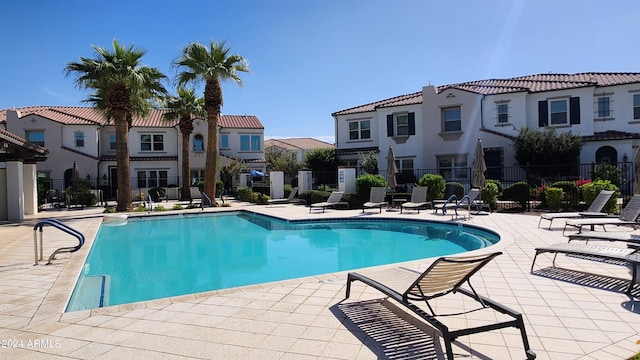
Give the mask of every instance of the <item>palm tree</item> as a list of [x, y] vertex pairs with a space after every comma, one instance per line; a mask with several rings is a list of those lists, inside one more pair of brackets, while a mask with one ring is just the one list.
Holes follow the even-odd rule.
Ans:
[[147, 51], [133, 46], [126, 47], [113, 40], [113, 51], [93, 45], [96, 54], [95, 58], [80, 57], [80, 62], [69, 62], [65, 68], [65, 75], [74, 75], [76, 84], [81, 89], [89, 89], [93, 91], [85, 101], [93, 104], [95, 108], [103, 112], [107, 118], [114, 120], [116, 131], [116, 158], [118, 173], [117, 179], [118, 197], [117, 211], [131, 211], [132, 203], [129, 153], [128, 144], [129, 130], [133, 116], [146, 116], [152, 106], [152, 101], [167, 92], [160, 81], [166, 78], [158, 69], [145, 66], [139, 61]]
[[230, 48], [226, 46], [224, 41], [218, 42], [210, 41], [209, 47], [199, 43], [191, 43], [185, 47], [181, 56], [173, 62], [181, 71], [178, 75], [178, 86], [190, 83], [198, 84], [205, 81], [204, 94], [205, 109], [207, 113], [207, 143], [206, 148], [204, 193], [215, 199], [216, 189], [218, 150], [218, 121], [223, 103], [221, 80], [231, 80], [242, 86], [242, 80], [239, 76], [239, 72], [250, 72], [247, 63], [243, 56], [230, 54]]
[[181, 200], [191, 200], [190, 189], [190, 173], [189, 140], [191, 134], [194, 128], [193, 123], [194, 117], [204, 118], [207, 115], [204, 107], [204, 98], [195, 96], [195, 90], [179, 87], [177, 90], [179, 96], [167, 96], [163, 104], [168, 111], [163, 115], [164, 119], [170, 121], [178, 119], [179, 121], [178, 125], [182, 136], [182, 160], [181, 173], [182, 181]]

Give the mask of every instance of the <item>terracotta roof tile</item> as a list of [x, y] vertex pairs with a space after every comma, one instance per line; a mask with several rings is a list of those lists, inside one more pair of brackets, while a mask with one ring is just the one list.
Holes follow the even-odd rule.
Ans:
[[[104, 114], [97, 110], [91, 107], [40, 106], [18, 108], [22, 118], [32, 115], [38, 115], [63, 124], [72, 125], [88, 125], [92, 124], [101, 125], [108, 125], [113, 123], [110, 120], [105, 118]], [[226, 115], [222, 114], [219, 122], [222, 127], [239, 128], [254, 128], [263, 129], [263, 126], [256, 116], [244, 115]], [[134, 117], [132, 123], [132, 127], [172, 127], [176, 125], [178, 121], [167, 121], [163, 119], [163, 114], [167, 111], [152, 109], [147, 117], [143, 118], [138, 117]], [[6, 122], [8, 108], [0, 111], [0, 122]]]
[[290, 150], [306, 150], [320, 148], [333, 148], [334, 145], [315, 139], [311, 138], [288, 138], [286, 139], [271, 139], [265, 140], [264, 148], [275, 146], [285, 149]]

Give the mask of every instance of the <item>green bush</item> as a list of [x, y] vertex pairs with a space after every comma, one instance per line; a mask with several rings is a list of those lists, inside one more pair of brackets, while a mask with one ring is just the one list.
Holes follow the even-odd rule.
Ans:
[[581, 186], [582, 196], [588, 207], [592, 203], [601, 190], [610, 190], [614, 191], [614, 193], [607, 203], [603, 209], [603, 212], [612, 213], [618, 213], [618, 198], [620, 194], [619, 188], [608, 180], [597, 180], [592, 182], [585, 184]]
[[529, 198], [529, 187], [528, 182], [520, 181], [504, 189], [502, 199], [510, 201], [517, 201], [522, 209], [526, 209]]
[[460, 199], [465, 196], [465, 189], [463, 184], [459, 182], [446, 182], [445, 187], [445, 194], [444, 198], [448, 198], [452, 195], [456, 195], [457, 198]]
[[493, 182], [486, 182], [484, 187], [481, 191], [481, 200], [485, 203], [489, 204], [492, 211], [497, 209], [497, 198], [499, 191], [498, 185]]
[[607, 180], [611, 182], [614, 186], [619, 186], [621, 178], [621, 170], [614, 164], [606, 163], [602, 163], [595, 166], [595, 168], [592, 172], [592, 178], [596, 180]]
[[356, 178], [356, 195], [361, 199], [365, 201], [369, 199], [370, 191], [371, 187], [386, 187], [386, 182], [385, 178], [381, 175], [366, 174]]
[[545, 189], [545, 195], [546, 201], [551, 211], [556, 211], [560, 209], [564, 196], [564, 192], [562, 188], [550, 187]]
[[491, 179], [487, 179], [485, 185], [485, 187], [487, 183], [492, 183], [496, 185], [498, 193], [496, 195], [498, 198], [502, 196], [503, 190], [503, 186], [500, 180]]
[[425, 174], [418, 182], [418, 186], [427, 186], [427, 201], [432, 201], [435, 199], [439, 199], [443, 198], [446, 186], [446, 182], [442, 176], [438, 174]]
[[236, 191], [236, 196], [237, 200], [247, 202], [252, 202], [253, 198], [252, 194], [254, 193], [250, 187], [238, 187]]
[[[578, 187], [574, 181], [558, 181], [551, 184], [551, 187], [555, 188], [559, 188], [563, 190], [563, 200], [568, 202], [570, 209], [576, 209], [579, 199], [579, 191]], [[546, 190], [545, 192], [545, 199], [546, 197]], [[550, 206], [551, 208], [551, 204], [547, 204]]]
[[251, 202], [255, 203], [259, 205], [265, 205], [269, 203], [268, 200], [270, 200], [270, 197], [261, 193], [257, 192], [253, 192], [252, 194], [252, 198]]

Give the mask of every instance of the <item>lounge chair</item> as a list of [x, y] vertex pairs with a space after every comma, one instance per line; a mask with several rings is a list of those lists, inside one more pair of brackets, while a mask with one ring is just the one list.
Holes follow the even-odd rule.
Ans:
[[362, 211], [364, 213], [365, 209], [370, 208], [379, 208], [380, 213], [383, 206], [387, 206], [388, 202], [384, 201], [386, 194], [386, 187], [371, 187], [370, 192], [370, 197], [369, 201], [364, 203]]
[[405, 202], [400, 205], [400, 212], [402, 213], [403, 209], [412, 209], [417, 210], [418, 214], [421, 208], [428, 206], [427, 197], [427, 192], [428, 186], [416, 186], [418, 187], [413, 187], [410, 202]]
[[557, 254], [561, 253], [581, 256], [587, 259], [593, 259], [613, 261], [617, 264], [632, 265], [632, 277], [626, 293], [630, 294], [636, 281], [638, 264], [640, 263], [640, 253], [638, 248], [609, 247], [586, 244], [579, 244], [578, 243], [558, 243], [543, 247], [536, 248], [536, 253], [533, 259], [530, 271], [532, 272], [538, 255], [542, 253], [550, 253], [554, 254], [553, 259], [552, 266], [556, 267], [555, 263]]
[[624, 242], [629, 244], [628, 246], [640, 247], [640, 234], [636, 233], [624, 232], [605, 232], [607, 233], [592, 231], [589, 231], [580, 233], [568, 235], [568, 243], [574, 240], [583, 241], [587, 244], [591, 241], [599, 241], [620, 242]]
[[340, 205], [349, 204], [346, 202], [341, 202], [342, 197], [344, 193], [345, 192], [339, 192], [334, 191], [330, 195], [326, 202], [314, 203], [310, 205], [309, 213], [314, 208], [322, 208], [322, 212], [324, 213], [326, 208], [331, 207], [335, 207], [336, 205]]
[[640, 215], [640, 195], [634, 194], [632, 198], [622, 210], [618, 217], [591, 218], [579, 219], [570, 219], [565, 222], [565, 226], [563, 230], [564, 235], [568, 226], [574, 227], [578, 229], [578, 233], [581, 233], [584, 226], [590, 226], [592, 230], [596, 226], [602, 226], [605, 231], [606, 231], [605, 225], [631, 225], [635, 229], [638, 224], [637, 220]]
[[[501, 254], [501, 252], [472, 256], [448, 257], [439, 258], [421, 274], [404, 268], [394, 268], [381, 270], [366, 276], [360, 273], [354, 272], [348, 273], [346, 292], [346, 299], [350, 296], [352, 282], [358, 280], [376, 289], [407, 308], [441, 332], [445, 345], [448, 360], [453, 358], [452, 342], [458, 337], [503, 328], [514, 327], [520, 330], [527, 358], [534, 359], [537, 355], [530, 349], [525, 329], [522, 314], [478, 294], [470, 284], [470, 277], [495, 257]], [[429, 302], [432, 299], [456, 292], [467, 296], [477, 301], [480, 306], [473, 309], [468, 309], [457, 315], [463, 315], [484, 308], [491, 308], [512, 318], [505, 321], [451, 331], [441, 320], [455, 314], [436, 314]], [[461, 287], [464, 283], [468, 284], [470, 290]], [[426, 304], [426, 308], [418, 304]]]
[[541, 215], [539, 220], [538, 227], [540, 227], [541, 222], [543, 219], [549, 221], [549, 229], [551, 229], [552, 223], [554, 219], [586, 218], [599, 217], [608, 216], [608, 214], [601, 211], [605, 206], [611, 197], [614, 193], [614, 191], [606, 190], [602, 190], [597, 196], [586, 211], [582, 212], [569, 212], [547, 213]]
[[277, 204], [286, 204], [291, 202], [295, 197], [298, 191], [298, 187], [294, 187], [290, 193], [289, 194], [287, 198], [277, 199], [272, 199], [268, 200], [268, 201], [270, 205]]
[[446, 215], [447, 209], [453, 209], [457, 218], [458, 214], [458, 209], [463, 206], [466, 205], [468, 208], [469, 213], [471, 213], [471, 207], [476, 200], [480, 193], [480, 189], [476, 188], [472, 188], [471, 190], [458, 201], [455, 195], [451, 195], [449, 199], [445, 203], [434, 206], [434, 211], [437, 215], [437, 211], [440, 209], [443, 215]]

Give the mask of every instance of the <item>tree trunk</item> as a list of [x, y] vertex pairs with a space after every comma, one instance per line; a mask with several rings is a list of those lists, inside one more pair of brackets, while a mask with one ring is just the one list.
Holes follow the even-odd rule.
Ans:
[[207, 143], [205, 165], [205, 177], [204, 192], [214, 203], [216, 194], [216, 183], [218, 171], [218, 149], [219, 145], [218, 140], [218, 123], [222, 102], [222, 92], [219, 80], [216, 77], [207, 81], [205, 85], [204, 97], [205, 101], [205, 107], [207, 114]]
[[190, 174], [189, 141], [189, 137], [190, 133], [185, 132], [181, 132], [182, 136], [182, 165], [181, 169], [182, 179], [181, 200], [184, 201], [192, 200], [190, 190]]
[[114, 111], [114, 117], [116, 132], [116, 159], [118, 175], [117, 184], [118, 188], [117, 205], [117, 211], [122, 212], [131, 211], [132, 207], [131, 187], [130, 166], [128, 143], [129, 128], [126, 117], [125, 111], [120, 110], [118, 111]]

